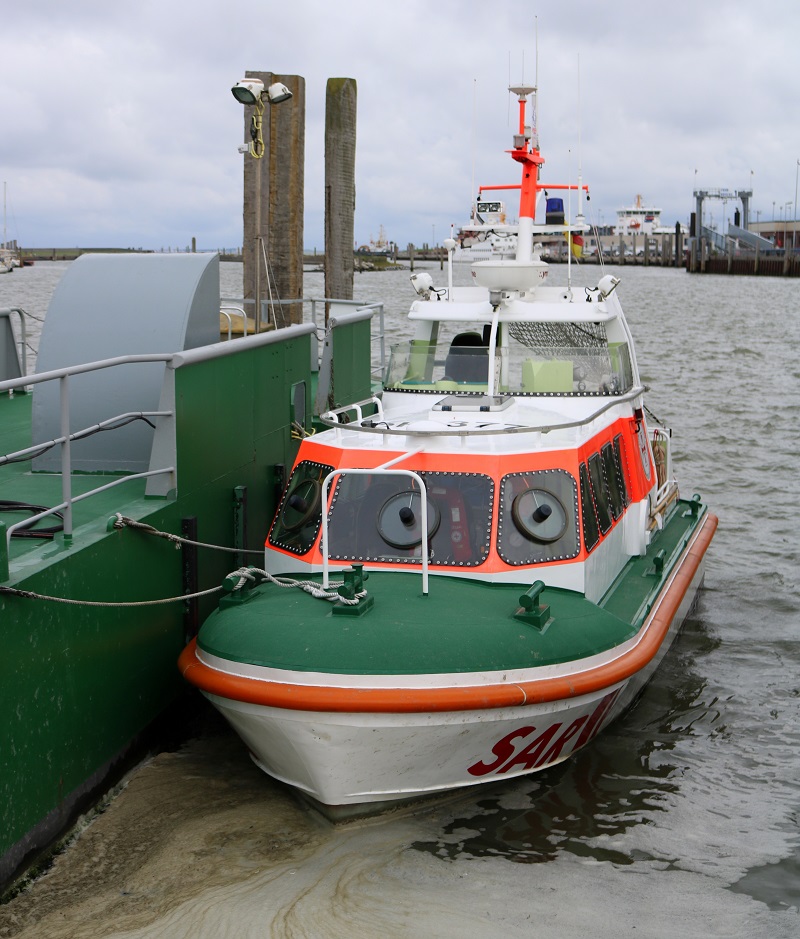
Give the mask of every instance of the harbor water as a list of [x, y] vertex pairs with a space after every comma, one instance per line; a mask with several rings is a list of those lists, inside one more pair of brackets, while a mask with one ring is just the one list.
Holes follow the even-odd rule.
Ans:
[[[798, 416], [800, 412], [800, 326], [796, 282], [777, 278], [701, 276], [663, 268], [614, 268], [653, 413], [672, 427], [675, 464], [683, 495], [699, 492], [721, 521], [708, 556], [705, 589], [682, 634], [634, 709], [568, 762], [543, 773], [360, 822], [332, 826], [255, 768], [237, 738], [209, 713], [198, 734], [139, 766], [83, 826], [47, 872], [0, 910], [0, 937], [68, 939], [208, 939], [264, 937], [674, 937], [791, 937], [800, 935], [800, 647]], [[50, 261], [0, 277], [0, 307], [20, 306], [41, 319], [65, 263]], [[388, 331], [399, 339], [412, 294], [408, 270], [356, 274], [356, 298], [386, 302]], [[553, 267], [550, 280], [566, 286], [568, 273], [577, 303], [601, 275], [598, 267]], [[240, 291], [241, 266], [222, 264], [223, 294]], [[322, 274], [306, 273], [306, 296], [323, 296]], [[447, 272], [429, 264], [436, 286], [446, 286]], [[31, 320], [32, 346], [41, 323]]]

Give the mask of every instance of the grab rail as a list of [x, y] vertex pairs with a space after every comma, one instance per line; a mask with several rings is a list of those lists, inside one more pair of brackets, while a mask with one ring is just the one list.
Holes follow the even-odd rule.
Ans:
[[376, 408], [378, 419], [383, 420], [384, 416], [382, 400], [376, 396], [372, 397], [328, 411], [320, 415], [320, 419], [327, 423], [329, 421], [333, 424], [341, 426], [339, 417], [354, 409], [356, 413], [356, 421], [361, 422], [363, 418], [362, 407], [373, 404]]
[[[488, 428], [465, 421], [458, 421], [461, 426], [453, 428], [442, 422], [441, 428], [432, 429], [428, 421], [423, 428], [410, 426], [404, 421], [400, 422], [393, 428], [383, 421], [383, 426], [374, 426], [367, 422], [359, 422], [357, 429], [361, 432], [367, 432], [385, 435], [430, 437], [431, 436], [485, 436], [497, 434], [538, 433], [546, 434], [558, 430], [569, 429], [586, 425], [611, 408], [638, 397], [648, 390], [648, 386], [640, 384], [625, 394], [615, 396], [587, 416], [574, 421], [536, 425], [498, 424], [494, 427]], [[320, 421], [330, 427], [340, 427], [338, 419], [334, 420], [332, 416], [346, 408], [340, 408], [335, 412], [326, 412], [320, 415]], [[481, 424], [488, 420], [488, 416], [481, 414]]]
[[[322, 523], [321, 544], [323, 559], [323, 588], [328, 588], [329, 584], [328, 510], [327, 503], [330, 482], [335, 476], [343, 474], [362, 475], [404, 475], [410, 477], [417, 482], [420, 487], [421, 507], [421, 529], [422, 539], [421, 546], [422, 580], [423, 595], [428, 595], [428, 547], [427, 492], [425, 484], [420, 475], [414, 471], [401, 469], [390, 469], [388, 463], [372, 469], [350, 468], [335, 469], [324, 478], [322, 489]], [[405, 459], [408, 454], [403, 454], [399, 459]]]
[[248, 321], [247, 315], [243, 307], [232, 304], [222, 304], [220, 308], [220, 314], [226, 317], [228, 324], [228, 341], [232, 340], [232, 315], [241, 316], [243, 324], [243, 337], [247, 337]]

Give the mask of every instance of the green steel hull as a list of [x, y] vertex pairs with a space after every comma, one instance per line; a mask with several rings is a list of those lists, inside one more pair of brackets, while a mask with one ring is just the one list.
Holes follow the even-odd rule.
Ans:
[[[174, 368], [176, 489], [163, 498], [145, 497], [143, 480], [134, 480], [75, 505], [74, 536], [68, 543], [61, 535], [44, 542], [14, 539], [7, 557], [3, 524], [0, 554], [0, 632], [3, 650], [0, 687], [0, 802], [4, 809], [0, 832], [0, 889], [58, 837], [103, 786], [142, 732], [188, 689], [174, 665], [193, 627], [184, 602], [130, 608], [72, 605], [26, 597], [19, 592], [98, 602], [142, 601], [180, 596], [190, 591], [185, 576], [186, 554], [167, 541], [133, 529], [108, 530], [108, 519], [118, 513], [170, 533], [181, 534], [183, 519], [196, 519], [199, 541], [262, 551], [268, 522], [274, 513], [284, 467], [291, 467], [298, 446], [291, 433], [296, 384], [303, 381], [309, 422], [312, 386], [310, 337], [307, 333], [253, 348], [239, 340], [234, 353]], [[61, 501], [61, 476], [31, 472], [27, 462], [0, 466], [0, 490], [5, 498], [53, 507]], [[0, 395], [0, 455], [30, 446], [31, 395]], [[344, 395], [369, 391], [369, 321], [341, 331], [337, 345], [349, 357], [366, 363], [361, 369], [341, 371], [338, 387]], [[239, 555], [198, 550], [194, 590], [212, 589], [245, 558]], [[214, 596], [199, 600], [193, 621], [200, 622], [217, 604]], [[72, 476], [76, 494], [98, 484], [97, 475]], [[1, 515], [9, 527], [22, 516]], [[236, 501], [245, 492], [246, 510]]]

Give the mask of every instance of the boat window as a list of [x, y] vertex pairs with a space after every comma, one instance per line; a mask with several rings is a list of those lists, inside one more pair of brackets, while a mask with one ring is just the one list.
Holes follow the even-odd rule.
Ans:
[[617, 462], [612, 443], [608, 443], [601, 448], [601, 455], [603, 474], [606, 481], [611, 513], [614, 520], [618, 519], [622, 514], [624, 509], [624, 482], [620, 478]]
[[269, 537], [269, 544], [301, 555], [307, 553], [315, 541], [321, 525], [321, 490], [324, 479], [333, 470], [332, 466], [302, 460], [294, 469], [285, 492], [281, 500]]
[[564, 470], [554, 469], [541, 471], [510, 474], [504, 477], [501, 484], [501, 501], [498, 531], [498, 553], [507, 563], [515, 565], [533, 564], [576, 557], [579, 550], [579, 537], [577, 523], [577, 490], [574, 478]]
[[415, 392], [447, 391], [452, 392], [486, 392], [488, 385], [488, 338], [484, 335], [485, 329], [479, 324], [467, 330], [445, 336], [438, 342], [418, 339], [393, 345], [384, 379], [384, 387], [388, 389]]
[[[419, 486], [409, 477], [376, 472], [368, 475], [341, 474], [330, 508], [329, 525], [330, 558], [334, 560], [413, 563], [420, 563], [422, 547], [422, 501]], [[427, 493], [427, 525], [431, 565], [472, 566], [483, 564], [489, 552], [493, 485], [491, 478], [481, 474], [425, 472], [420, 474], [425, 482]]]
[[505, 359], [500, 369], [510, 392], [528, 394], [616, 395], [624, 393], [633, 386], [633, 374], [628, 346], [621, 342], [608, 342], [604, 323], [534, 322], [508, 323], [508, 338], [501, 351]]
[[585, 547], [588, 553], [596, 546], [599, 540], [599, 528], [594, 500], [592, 494], [590, 481], [586, 464], [581, 464], [579, 470], [581, 494], [583, 531]]
[[588, 464], [591, 487], [600, 528], [600, 530], [604, 535], [610, 528], [612, 523], [609, 505], [610, 499], [601, 461], [599, 454], [596, 453], [589, 457]]
[[626, 464], [624, 442], [622, 435], [615, 436], [614, 443], [614, 455], [617, 471], [617, 476], [621, 492], [623, 505], [626, 506], [630, 504], [630, 497], [627, 490], [627, 485], [625, 479], [625, 469]]

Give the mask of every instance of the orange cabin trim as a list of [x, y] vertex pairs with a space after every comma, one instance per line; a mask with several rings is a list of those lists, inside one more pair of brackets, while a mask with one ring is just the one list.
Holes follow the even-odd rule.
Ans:
[[[581, 533], [579, 553], [574, 558], [547, 561], [548, 565], [567, 565], [583, 562], [589, 555], [583, 538], [582, 513], [582, 500], [579, 481], [579, 466], [618, 436], [622, 437], [625, 466], [623, 470], [631, 503], [641, 501], [654, 484], [647, 482], [642, 467], [634, 418], [620, 418], [576, 450], [556, 450], [539, 452], [502, 454], [470, 454], [470, 471], [484, 474], [492, 478], [497, 490], [502, 478], [508, 474], [557, 468], [567, 470], [574, 478], [578, 495], [579, 526]], [[336, 469], [377, 467], [403, 453], [403, 449], [371, 450], [344, 449], [309, 439], [303, 441], [294, 466], [305, 460], [331, 465]], [[459, 473], [464, 471], [464, 457], [460, 453], [422, 452], [410, 457], [408, 463], [399, 464], [420, 471], [434, 471]], [[493, 512], [490, 550], [484, 562], [468, 569], [476, 572], [493, 573], [519, 570], [518, 566], [507, 564], [496, 551], [499, 521], [498, 512]], [[266, 548], [310, 564], [322, 564], [322, 554], [319, 548], [319, 535], [311, 550], [300, 556], [269, 543], [274, 520], [266, 539]], [[593, 552], [622, 520], [623, 512], [593, 547]], [[435, 565], [437, 572], [465, 571], [461, 566]], [[390, 563], [370, 562], [370, 567], [377, 569], [393, 569], [398, 565]], [[655, 481], [655, 468], [651, 462], [651, 479]], [[332, 561], [332, 566], [342, 566], [342, 562]]]

